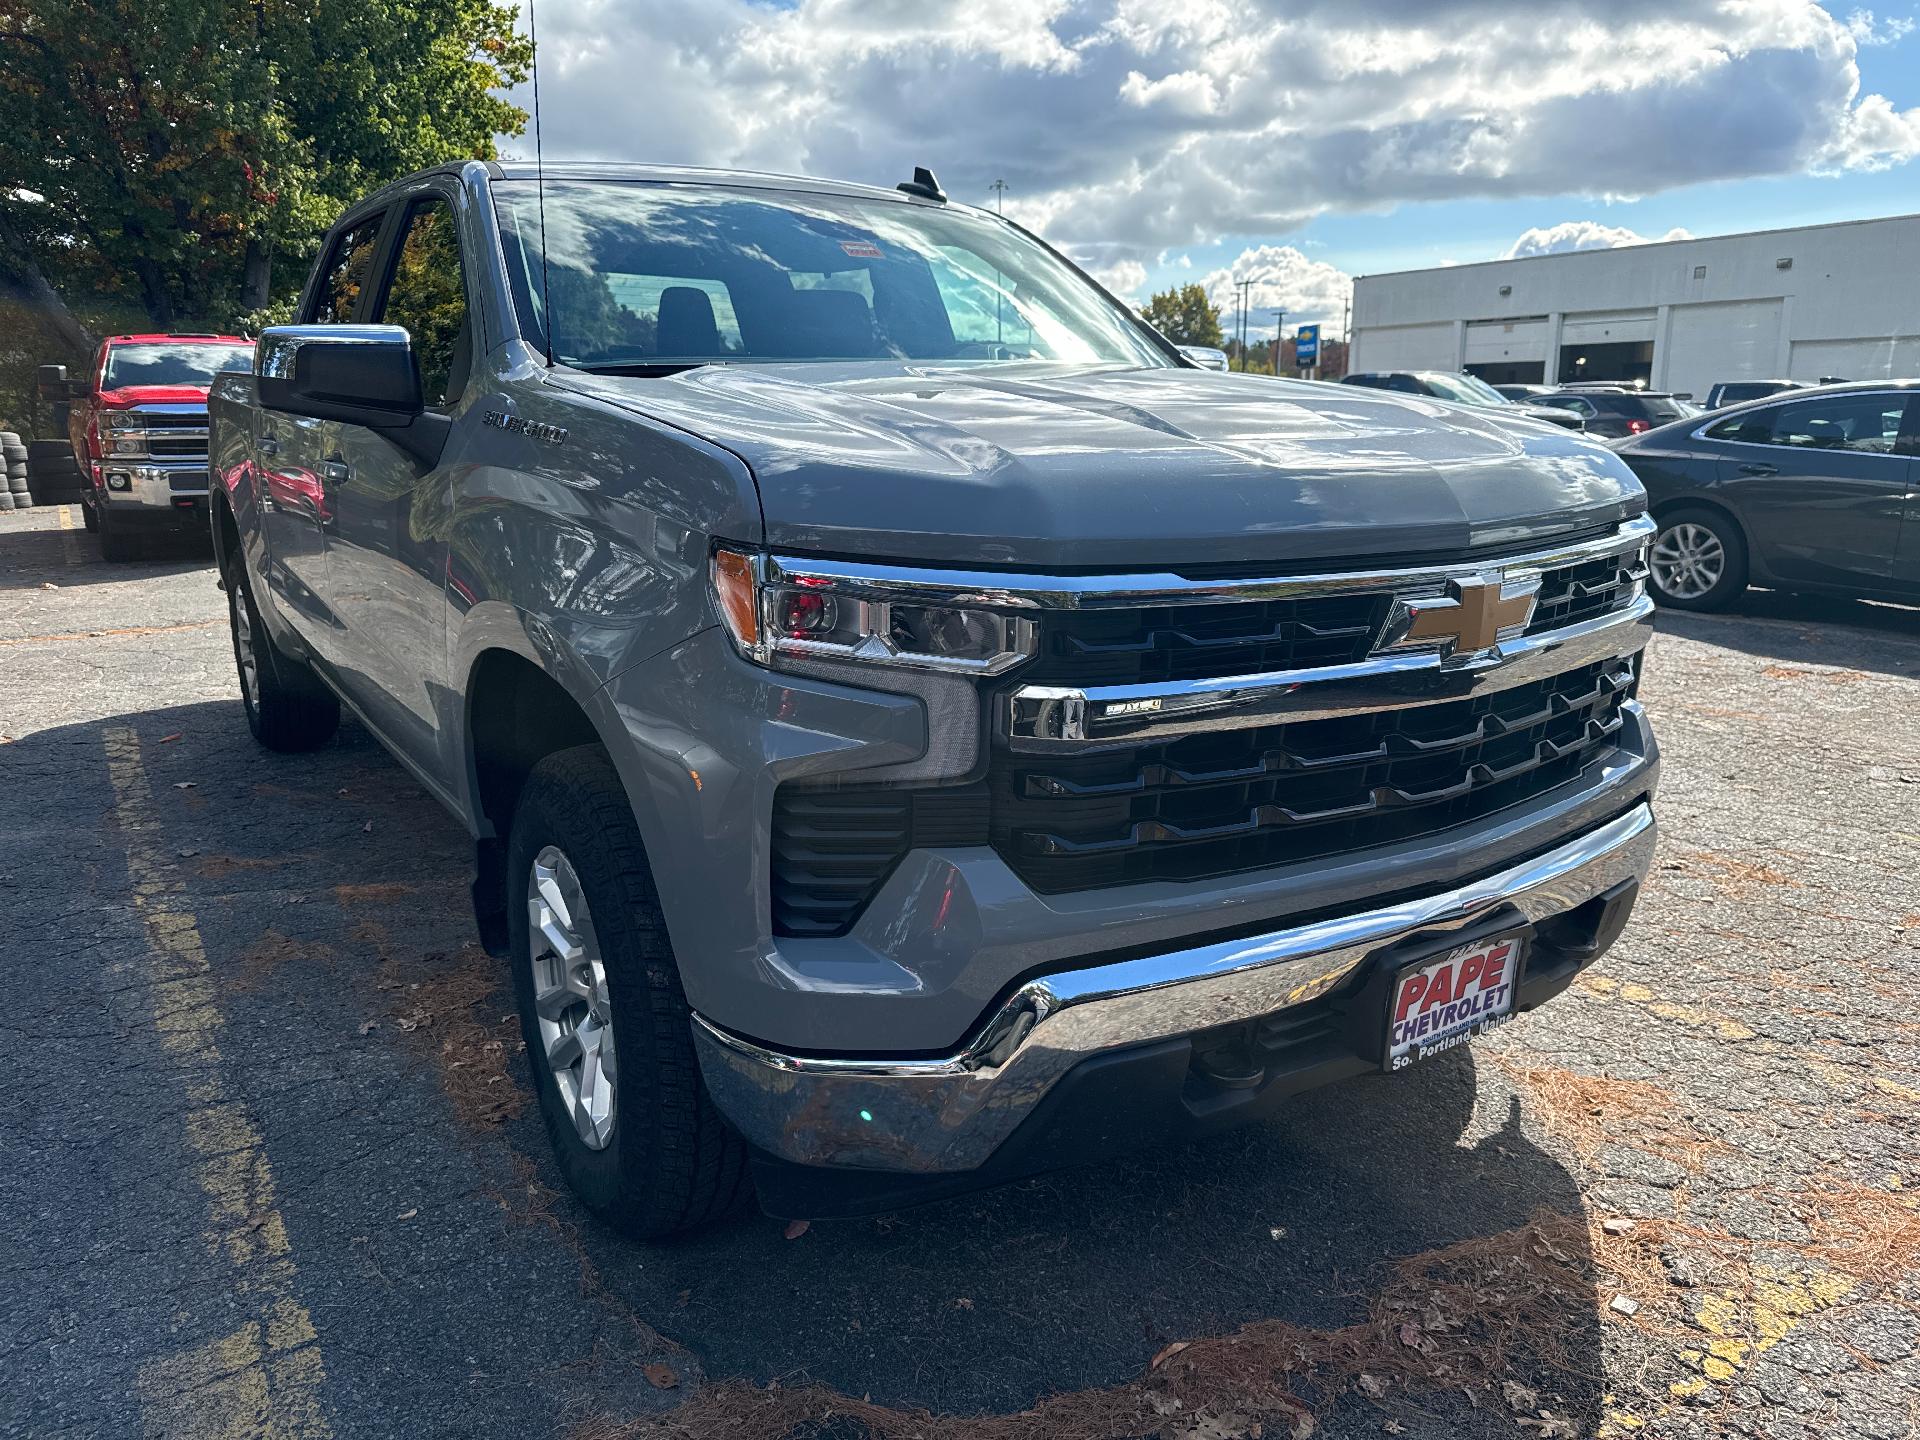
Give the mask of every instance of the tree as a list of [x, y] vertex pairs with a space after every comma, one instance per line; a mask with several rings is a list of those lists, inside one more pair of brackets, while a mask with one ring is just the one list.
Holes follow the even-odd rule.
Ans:
[[1203, 287], [1195, 282], [1154, 294], [1141, 313], [1146, 320], [1175, 344], [1222, 348], [1224, 339], [1218, 310], [1212, 306]]
[[445, 160], [492, 155], [494, 134], [520, 134], [527, 116], [493, 92], [524, 78], [531, 50], [512, 30], [517, 12], [486, 0], [0, 0], [0, 233], [0, 291], [35, 299], [63, 337], [81, 329], [68, 313], [76, 295], [96, 301], [122, 294], [137, 301], [153, 328], [232, 323], [298, 281], [276, 258], [306, 258], [342, 204], [408, 171]]

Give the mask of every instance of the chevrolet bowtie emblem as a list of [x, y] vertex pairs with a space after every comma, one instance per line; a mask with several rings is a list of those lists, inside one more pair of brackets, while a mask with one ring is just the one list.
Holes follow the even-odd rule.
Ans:
[[1502, 639], [1519, 634], [1531, 619], [1539, 589], [1538, 578], [1510, 582], [1498, 573], [1449, 580], [1445, 596], [1397, 597], [1379, 649], [1439, 646], [1443, 655], [1473, 654], [1490, 650]]

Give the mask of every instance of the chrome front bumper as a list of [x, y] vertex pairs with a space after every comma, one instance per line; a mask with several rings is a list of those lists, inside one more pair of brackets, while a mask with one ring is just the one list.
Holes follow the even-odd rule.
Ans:
[[1094, 1055], [1277, 1014], [1333, 993], [1381, 949], [1412, 936], [1459, 930], [1508, 905], [1531, 923], [1565, 914], [1629, 881], [1642, 881], [1650, 869], [1657, 833], [1651, 807], [1643, 802], [1607, 824], [1499, 873], [1441, 893], [1258, 935], [1038, 977], [1015, 989], [958, 1053], [940, 1058], [813, 1057], [776, 1053], [694, 1016], [693, 1026], [704, 1078], [717, 1105], [750, 1142], [771, 1156], [800, 1165], [931, 1175], [972, 1171], [986, 1162], [1070, 1070]]
[[[208, 463], [203, 459], [173, 464], [149, 461], [116, 461], [110, 458], [96, 462], [101, 476], [100, 492], [109, 504], [118, 509], [147, 509], [161, 511], [176, 508], [177, 502], [191, 502], [208, 496]], [[125, 488], [115, 488], [114, 477], [125, 477]]]

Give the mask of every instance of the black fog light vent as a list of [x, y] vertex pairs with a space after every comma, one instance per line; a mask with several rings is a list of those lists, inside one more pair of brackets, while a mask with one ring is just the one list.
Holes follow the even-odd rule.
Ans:
[[774, 795], [770, 855], [770, 894], [774, 935], [811, 939], [847, 934], [902, 858], [914, 848], [986, 844], [988, 808], [984, 785], [925, 789], [795, 784], [782, 785]]

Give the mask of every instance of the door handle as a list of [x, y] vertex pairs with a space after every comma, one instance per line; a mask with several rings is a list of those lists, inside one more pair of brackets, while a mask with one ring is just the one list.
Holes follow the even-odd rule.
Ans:
[[280, 445], [277, 439], [271, 435], [266, 435], [259, 438], [256, 443], [256, 449], [259, 454], [269, 456], [277, 456], [280, 451]]
[[1743, 464], [1738, 467], [1741, 474], [1755, 476], [1769, 476], [1779, 474], [1776, 465], [1755, 462]]
[[351, 478], [352, 472], [350, 465], [337, 461], [324, 461], [319, 468], [320, 479], [328, 486], [346, 484]]

